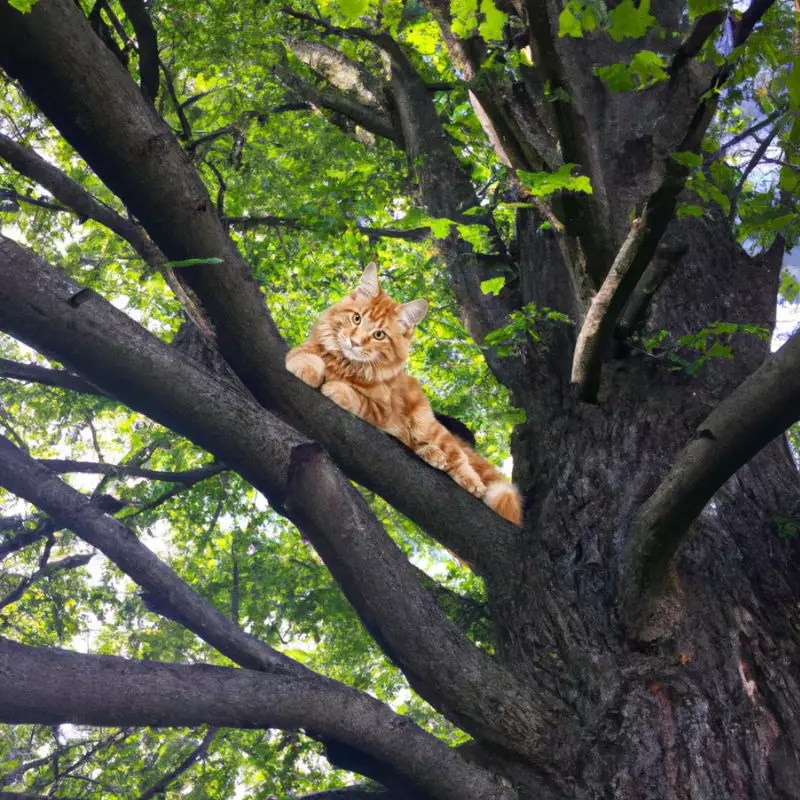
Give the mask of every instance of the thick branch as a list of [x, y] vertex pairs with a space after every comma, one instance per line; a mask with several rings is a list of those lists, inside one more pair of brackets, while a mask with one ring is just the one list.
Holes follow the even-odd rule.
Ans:
[[688, 60], [698, 55], [705, 43], [718, 27], [728, 17], [728, 12], [724, 10], [715, 10], [703, 15], [696, 20], [688, 36], [675, 53], [668, 72], [674, 76]]
[[278, 64], [273, 69], [275, 76], [299, 96], [317, 107], [323, 108], [342, 114], [366, 130], [402, 146], [402, 140], [389, 114], [381, 108], [363, 104], [337, 89], [330, 87], [319, 88], [311, 81], [301, 76], [284, 64]]
[[[466, 729], [497, 742], [497, 728], [505, 731], [498, 741], [510, 749], [541, 757], [540, 741], [547, 727], [546, 713], [511, 676], [476, 648], [462, 646], [459, 629], [451, 622], [442, 623], [441, 613], [432, 595], [421, 589], [415, 570], [396, 548], [385, 548], [380, 558], [390, 569], [378, 568], [373, 516], [364, 501], [347, 502], [348, 484], [317, 444], [296, 447], [292, 454], [286, 503], [287, 511], [309, 538], [379, 644], [401, 668], [416, 691]], [[397, 614], [382, 605], [396, 603], [399, 597], [405, 598]], [[339, 522], [335, 532], [325, 530], [327, 520], [333, 518]], [[468, 709], [461, 704], [456, 695], [470, 698]], [[496, 713], [499, 706], [507, 708], [501, 719]], [[435, 673], [428, 667], [435, 664]]]
[[0, 720], [4, 722], [50, 724], [68, 722], [79, 724], [188, 727], [209, 724], [221, 727], [306, 729], [366, 750], [383, 762], [404, 761], [405, 775], [435, 797], [445, 800], [512, 800], [514, 794], [409, 721], [401, 719], [379, 701], [344, 686], [315, 678], [268, 674], [232, 668], [131, 661], [116, 657], [83, 655], [55, 649], [32, 648], [0, 638]]
[[385, 113], [385, 91], [379, 80], [362, 65], [335, 49], [319, 42], [288, 39], [287, 44], [295, 56], [341, 91], [353, 93], [361, 103], [382, 109]]
[[669, 474], [639, 512], [631, 527], [624, 557], [623, 612], [628, 631], [635, 636], [644, 628], [658, 599], [666, 589], [668, 572], [673, 557], [692, 523], [719, 488], [760, 450], [800, 418], [800, 333], [796, 333], [777, 352], [772, 355], [714, 410], [698, 428], [693, 439], [678, 456]]
[[217, 732], [217, 728], [211, 727], [196, 748], [174, 769], [166, 773], [165, 775], [139, 796], [138, 800], [149, 800], [159, 794], [163, 795], [167, 787], [179, 777], [191, 768], [196, 762], [205, 757], [212, 742]]
[[371, 787], [368, 785], [356, 785], [339, 789], [316, 792], [312, 794], [300, 796], [297, 800], [392, 800], [392, 795], [385, 790], [378, 787]]

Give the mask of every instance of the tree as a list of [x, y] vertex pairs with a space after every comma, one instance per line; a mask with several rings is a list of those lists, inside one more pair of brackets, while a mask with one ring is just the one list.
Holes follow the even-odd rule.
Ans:
[[[757, 0], [737, 11], [717, 2], [442, 2], [223, 4], [16, 0], [0, 5], [0, 62], [7, 75], [0, 154], [4, 164], [3, 211], [15, 225], [0, 241], [3, 400], [0, 484], [7, 491], [0, 552], [11, 566], [3, 577], [0, 701], [8, 766], [0, 784], [63, 797], [149, 797], [181, 787], [199, 798], [311, 791], [316, 798], [796, 797], [800, 768], [799, 477], [783, 432], [800, 417], [800, 335], [768, 354], [777, 296], [794, 300], [798, 286], [781, 261], [798, 236], [798, 34], [790, 2]], [[385, 435], [339, 409], [284, 370], [285, 350], [376, 254], [398, 300], [428, 293], [436, 302], [412, 360], [442, 410], [482, 430], [485, 451], [501, 459], [509, 427], [515, 479], [525, 495], [525, 524], [518, 530]], [[364, 777], [353, 784], [319, 766], [320, 747], [332, 765]], [[86, 567], [96, 549], [109, 560], [92, 578]], [[55, 727], [65, 724], [114, 728], [101, 734]], [[61, 473], [103, 476], [68, 484]], [[470, 566], [457, 568], [439, 545]]]

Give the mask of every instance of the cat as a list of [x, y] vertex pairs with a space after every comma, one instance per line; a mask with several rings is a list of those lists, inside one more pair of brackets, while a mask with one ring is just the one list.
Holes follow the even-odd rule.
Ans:
[[419, 299], [403, 304], [395, 302], [380, 287], [376, 264], [367, 266], [356, 289], [322, 314], [305, 342], [289, 351], [286, 357], [286, 368], [308, 385], [321, 391], [338, 405], [398, 439], [430, 465], [449, 474], [453, 480], [510, 522], [520, 526], [522, 518], [521, 498], [517, 489], [492, 465], [437, 420], [428, 400], [416, 380], [407, 373], [405, 367], [414, 330], [427, 312], [428, 300]]

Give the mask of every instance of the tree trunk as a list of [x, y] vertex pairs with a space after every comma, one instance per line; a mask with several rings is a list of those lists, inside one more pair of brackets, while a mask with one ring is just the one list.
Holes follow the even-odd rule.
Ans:
[[[514, 449], [515, 471], [526, 490], [525, 563], [504, 581], [489, 583], [489, 598], [503, 662], [550, 688], [580, 720], [581, 735], [568, 743], [564, 768], [546, 781], [556, 797], [693, 798], [800, 797], [800, 684], [800, 643], [797, 595], [800, 576], [797, 541], [779, 537], [778, 517], [796, 515], [800, 502], [798, 474], [784, 439], [773, 443], [726, 484], [696, 521], [675, 565], [672, 592], [662, 601], [656, 627], [634, 642], [622, 635], [618, 599], [625, 534], [636, 510], [661, 482], [674, 458], [709, 411], [768, 355], [768, 343], [748, 334], [734, 335], [734, 361], [709, 361], [692, 377], [661, 359], [618, 345], [616, 356], [607, 366], [598, 406], [575, 402], [564, 380], [564, 401], [541, 426], [517, 429]], [[773, 258], [749, 258], [721, 223], [673, 223], [657, 257], [675, 261], [649, 311], [646, 330], [653, 335], [663, 328], [679, 336], [691, 332], [691, 318], [773, 326], [778, 267]], [[541, 279], [529, 296], [541, 305], [557, 305], [546, 275], [551, 268], [549, 234], [535, 232], [536, 219], [520, 220], [527, 253]], [[556, 330], [550, 347], [572, 347], [565, 332]], [[537, 772], [534, 791], [544, 791]], [[745, 309], [735, 298], [750, 298]]]

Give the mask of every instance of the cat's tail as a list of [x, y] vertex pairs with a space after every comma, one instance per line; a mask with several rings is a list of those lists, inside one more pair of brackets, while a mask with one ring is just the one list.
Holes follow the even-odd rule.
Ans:
[[486, 485], [486, 489], [482, 498], [483, 502], [499, 515], [516, 525], [521, 526], [522, 522], [522, 501], [519, 491], [515, 485], [501, 478]]

